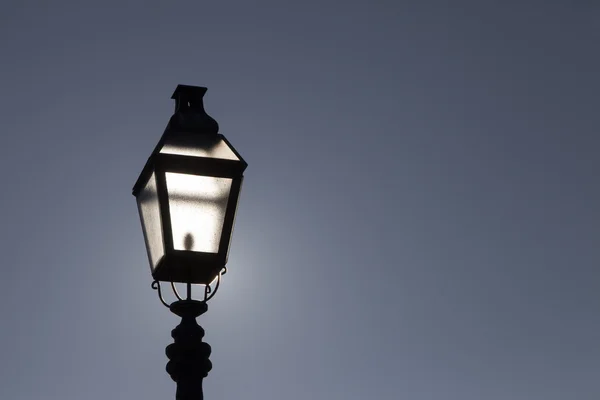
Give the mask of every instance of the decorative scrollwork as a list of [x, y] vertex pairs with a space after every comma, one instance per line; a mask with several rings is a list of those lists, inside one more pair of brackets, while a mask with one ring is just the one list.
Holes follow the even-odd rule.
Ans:
[[[212, 299], [218, 290], [220, 285], [222, 275], [226, 274], [227, 270], [225, 266], [219, 273], [216, 278], [216, 282], [213, 288], [210, 284], [205, 285], [204, 290], [204, 299], [201, 301], [205, 303], [211, 299]], [[169, 308], [171, 306], [165, 300], [162, 293], [160, 282], [155, 280], [151, 283], [151, 288], [158, 291], [159, 299], [165, 307]], [[183, 301], [184, 299], [179, 293], [176, 286], [174, 282], [170, 282], [171, 287], [174, 294], [178, 301]], [[191, 284], [187, 283], [187, 300], [192, 300], [191, 295]]]
[[162, 295], [161, 289], [160, 282], [155, 280], [155, 281], [152, 282], [151, 286], [153, 290], [157, 290], [158, 292], [159, 298], [161, 302], [164, 306], [168, 308], [170, 307], [169, 304], [166, 303]]
[[210, 300], [215, 295], [219, 288], [222, 274], [222, 271], [220, 271], [217, 277], [217, 281], [215, 286], [212, 290], [210, 285], [207, 285], [205, 289], [205, 297], [204, 301], [206, 302]]
[[171, 285], [173, 292], [178, 300], [182, 300], [184, 299], [180, 296], [178, 291], [176, 287], [174, 282], [171, 282]]

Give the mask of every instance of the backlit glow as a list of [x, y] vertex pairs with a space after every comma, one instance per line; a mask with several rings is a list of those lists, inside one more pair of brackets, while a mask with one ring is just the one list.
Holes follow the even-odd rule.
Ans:
[[166, 173], [166, 179], [172, 228], [174, 249], [214, 253], [218, 252], [228, 198], [232, 183], [232, 179], [191, 175], [175, 173]]
[[224, 141], [219, 136], [191, 134], [181, 133], [176, 136], [171, 137], [167, 139], [160, 152], [164, 154], [171, 154], [198, 157], [202, 157], [219, 159], [240, 160]]
[[162, 235], [158, 197], [155, 176], [153, 173], [146, 185], [142, 190], [138, 196], [138, 206], [141, 217], [145, 239], [151, 267], [154, 269], [164, 254], [164, 249]]

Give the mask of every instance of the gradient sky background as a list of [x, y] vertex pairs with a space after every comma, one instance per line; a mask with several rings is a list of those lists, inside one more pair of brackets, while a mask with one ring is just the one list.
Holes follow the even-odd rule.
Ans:
[[206, 109], [220, 124], [221, 130], [249, 161], [226, 278], [201, 321], [213, 350], [213, 370], [205, 382], [205, 399], [580, 400], [600, 399], [600, 186], [600, 77], [600, 4], [596, 1], [189, 1], [4, 1], [0, 3], [1, 243], [3, 285], [0, 294], [0, 398], [15, 400], [174, 399], [175, 386], [165, 371], [165, 350], [178, 319], [162, 307], [150, 285], [151, 281], [132, 186], [173, 111], [172, 91], [178, 83], [207, 86]]

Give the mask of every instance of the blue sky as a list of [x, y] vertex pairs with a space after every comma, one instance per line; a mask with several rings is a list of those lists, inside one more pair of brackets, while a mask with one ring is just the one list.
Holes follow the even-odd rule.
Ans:
[[3, 188], [0, 198], [3, 288], [0, 294], [0, 399], [174, 399], [175, 387], [165, 371], [165, 349], [178, 319], [161, 306], [154, 291], [131, 187], [173, 112], [171, 93], [178, 83], [206, 86], [205, 106], [248, 163], [226, 278], [200, 322], [213, 349], [213, 369], [205, 381], [206, 399], [284, 399], [533, 400], [596, 399], [600, 398], [599, 190], [600, 151], [599, 4], [592, 1], [345, 1], [312, 1], [34, 2], [10, 0], [0, 4], [0, 110], [3, 142], [0, 148]]

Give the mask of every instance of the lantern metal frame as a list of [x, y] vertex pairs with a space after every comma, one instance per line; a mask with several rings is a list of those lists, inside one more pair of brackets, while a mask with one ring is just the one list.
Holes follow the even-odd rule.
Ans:
[[[175, 282], [210, 285], [216, 278], [220, 280], [220, 271], [226, 266], [238, 202], [243, 181], [243, 173], [247, 166], [246, 162], [226, 138], [218, 132], [218, 123], [204, 112], [202, 100], [207, 88], [183, 85], [179, 85], [172, 96], [176, 101], [176, 110], [157, 145], [148, 160], [134, 186], [132, 192], [137, 197], [151, 178], [155, 179], [160, 219], [160, 230], [164, 254], [155, 266], [150, 258], [150, 243], [144, 227], [144, 236], [150, 262], [152, 275], [155, 281]], [[197, 176], [232, 179], [229, 191], [217, 253], [175, 249], [166, 174], [173, 173]], [[214, 140], [223, 142], [232, 152], [238, 160], [165, 153], [160, 153], [167, 140], [181, 134], [208, 135]], [[144, 218], [140, 211], [140, 216], [144, 224]]]

